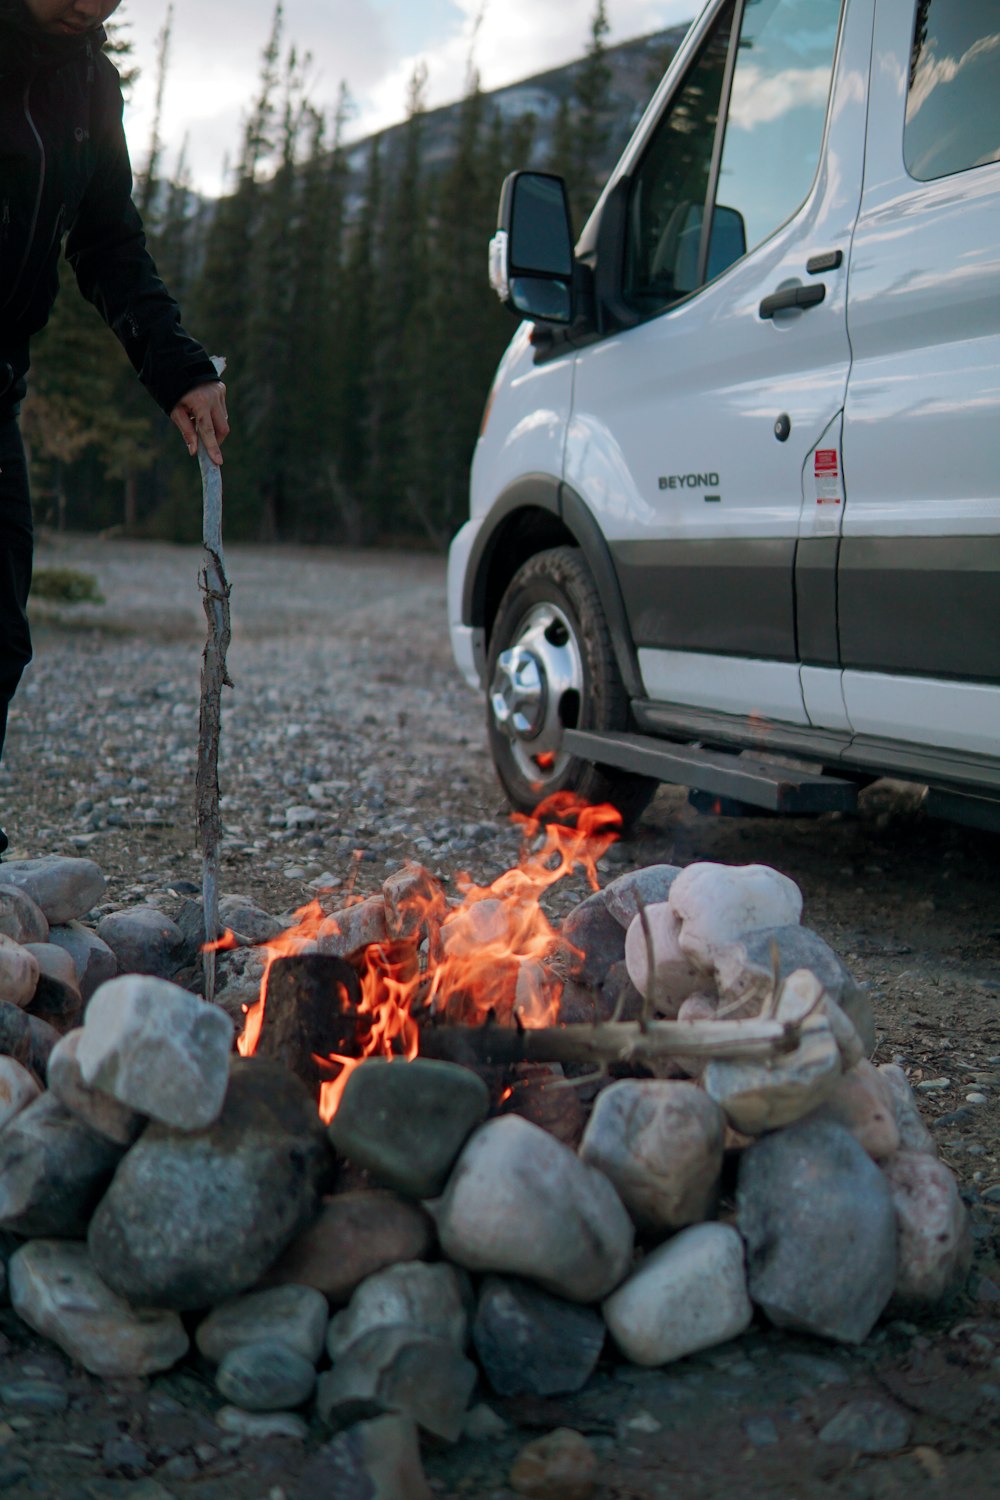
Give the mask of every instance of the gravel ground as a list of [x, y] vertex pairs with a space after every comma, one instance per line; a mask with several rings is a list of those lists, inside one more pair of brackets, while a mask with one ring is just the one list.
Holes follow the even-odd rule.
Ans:
[[[916, 788], [881, 782], [864, 793], [859, 817], [792, 820], [699, 817], [679, 790], [663, 788], [635, 831], [604, 859], [607, 874], [659, 861], [768, 862], [795, 878], [805, 894], [805, 918], [871, 989], [879, 1031], [877, 1061], [898, 1060], [907, 1068], [944, 1158], [958, 1174], [974, 1216], [977, 1267], [961, 1304], [932, 1318], [890, 1322], [859, 1352], [758, 1330], [740, 1344], [659, 1373], [609, 1367], [573, 1401], [495, 1404], [509, 1424], [505, 1438], [425, 1456], [438, 1493], [502, 1498], [509, 1460], [531, 1436], [562, 1424], [588, 1433], [602, 1462], [599, 1497], [918, 1497], [965, 1492], [966, 1500], [997, 1496], [1000, 1368], [1000, 838], [927, 820]], [[228, 554], [234, 633], [222, 730], [223, 890], [249, 894], [275, 914], [295, 909], [331, 880], [367, 894], [399, 862], [416, 857], [448, 882], [464, 869], [487, 881], [510, 864], [519, 846], [489, 766], [481, 705], [456, 674], [447, 641], [442, 560], [421, 556], [232, 547]], [[106, 604], [34, 607], [35, 661], [16, 700], [0, 782], [0, 818], [18, 855], [87, 852], [108, 875], [110, 906], [151, 899], [173, 911], [201, 883], [192, 812], [203, 616], [196, 583], [199, 549], [86, 538], [43, 540], [37, 562], [92, 572]], [[0, 1490], [13, 1495], [294, 1498], [303, 1456], [288, 1442], [235, 1448], [209, 1421], [216, 1400], [205, 1374], [191, 1368], [148, 1384], [103, 1387], [27, 1336], [7, 1314], [0, 1322]], [[887, 1400], [910, 1416], [911, 1436], [903, 1451], [875, 1457], [816, 1441], [824, 1422], [853, 1398]], [[12, 1414], [5, 1387], [41, 1362], [66, 1383], [70, 1404], [63, 1414]], [[137, 1468], [106, 1443], [126, 1432], [148, 1459]], [[557, 913], [586, 894], [580, 885], [551, 897]]]

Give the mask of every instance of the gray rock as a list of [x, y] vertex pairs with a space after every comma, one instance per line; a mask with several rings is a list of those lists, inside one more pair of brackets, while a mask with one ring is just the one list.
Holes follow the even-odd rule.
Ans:
[[581, 1391], [596, 1367], [605, 1339], [605, 1324], [594, 1310], [557, 1298], [519, 1279], [487, 1276], [481, 1287], [473, 1328], [473, 1340], [479, 1361], [493, 1389], [502, 1396], [528, 1395], [549, 1396]]
[[798, 969], [808, 969], [817, 976], [830, 998], [854, 1021], [868, 1056], [874, 1048], [875, 1036], [870, 1001], [835, 952], [812, 930], [795, 924], [756, 930], [745, 934], [719, 954], [715, 967], [716, 984], [724, 1006], [739, 1006], [742, 1014], [755, 1015], [773, 987], [772, 945], [777, 949], [780, 977], [786, 977]]
[[83, 1243], [36, 1239], [25, 1245], [10, 1259], [9, 1272], [11, 1298], [15, 1311], [32, 1329], [53, 1341], [92, 1374], [108, 1378], [145, 1375], [170, 1368], [187, 1352], [189, 1340], [179, 1317], [174, 1312], [149, 1310], [136, 1311], [109, 1289], [98, 1276]]
[[450, 1341], [459, 1352], [466, 1346], [468, 1323], [462, 1279], [454, 1267], [442, 1262], [431, 1264], [417, 1261], [390, 1267], [370, 1277], [358, 1287], [346, 1309], [336, 1314], [330, 1322], [326, 1348], [335, 1362], [349, 1346], [373, 1327], [405, 1326], [424, 1334]]
[[0, 1384], [0, 1404], [6, 1408], [23, 1412], [32, 1412], [44, 1415], [51, 1415], [65, 1411], [69, 1404], [69, 1394], [65, 1387], [49, 1380], [39, 1379], [25, 1379]]
[[215, 1415], [216, 1423], [224, 1432], [253, 1440], [286, 1439], [297, 1442], [304, 1442], [308, 1436], [309, 1428], [306, 1420], [294, 1412], [251, 1412], [236, 1406], [223, 1406]]
[[944, 1163], [926, 1153], [901, 1151], [882, 1164], [890, 1189], [898, 1223], [898, 1264], [895, 1294], [902, 1303], [931, 1304], [947, 1299], [963, 1285], [972, 1259], [972, 1235], [968, 1216], [954, 1175]]
[[92, 1131], [48, 1092], [21, 1111], [0, 1134], [0, 1227], [25, 1236], [55, 1236], [76, 1237], [85, 1233], [89, 1217], [111, 1179], [122, 1155], [122, 1148]]
[[31, 1020], [20, 1007], [8, 1001], [0, 1000], [0, 1054], [12, 1057], [29, 1068], [33, 1067], [34, 1053]]
[[722, 1164], [725, 1120], [720, 1108], [695, 1084], [660, 1080], [621, 1080], [602, 1091], [595, 1102], [579, 1151], [582, 1160], [600, 1169], [610, 1179], [638, 1227], [661, 1233], [710, 1217], [714, 1208]]
[[[281, 934], [288, 924], [281, 919], [266, 912], [250, 898], [239, 894], [227, 894], [219, 900], [219, 914], [221, 926], [232, 930], [254, 945], [266, 943]], [[202, 917], [202, 935], [204, 926]]]
[[47, 1080], [50, 1091], [69, 1111], [100, 1135], [125, 1147], [131, 1145], [142, 1131], [147, 1117], [103, 1093], [91, 1088], [84, 1082], [77, 1055], [82, 1028], [69, 1032], [59, 1040], [49, 1056], [47, 1068]]
[[372, 1420], [355, 1423], [312, 1456], [302, 1471], [302, 1495], [327, 1497], [331, 1500], [435, 1500], [421, 1466], [417, 1429], [411, 1418], [395, 1415], [386, 1415]]
[[746, 1330], [754, 1315], [748, 1294], [742, 1243], [736, 1231], [726, 1224], [708, 1223], [688, 1227], [648, 1255], [641, 1265], [603, 1304], [604, 1318], [618, 1346], [629, 1360], [643, 1366], [659, 1366], [734, 1338]]
[[150, 976], [127, 975], [107, 982], [92, 998], [87, 1009], [82, 1037], [77, 1045], [77, 1057], [84, 1082], [160, 1122], [180, 1130], [198, 1130], [210, 1124], [219, 1116], [228, 1083], [228, 1067], [233, 1038], [233, 1024], [222, 1011], [170, 982]]
[[28, 892], [15, 885], [7, 885], [0, 870], [0, 932], [20, 944], [45, 944], [48, 938], [49, 924], [41, 908]]
[[300, 1083], [285, 1071], [256, 1058], [236, 1061], [222, 1114], [213, 1125], [198, 1133], [180, 1133], [153, 1122], [124, 1160], [90, 1224], [89, 1243], [97, 1271], [114, 1290], [134, 1304], [193, 1309], [208, 1307], [249, 1289], [315, 1215], [333, 1164], [313, 1102]]
[[344, 1303], [367, 1277], [389, 1265], [426, 1258], [437, 1243], [433, 1221], [421, 1207], [386, 1190], [361, 1190], [339, 1194], [323, 1203], [317, 1218], [291, 1244], [266, 1275], [267, 1283], [297, 1283], [317, 1289], [332, 1303]]
[[60, 1039], [60, 1033], [44, 1019], [29, 1012], [24, 1016], [28, 1026], [28, 1054], [25, 1065], [41, 1079], [45, 1076], [49, 1058], [53, 1049]]
[[79, 981], [72, 957], [64, 948], [53, 942], [52, 941], [27, 942], [23, 944], [38, 962], [40, 974], [60, 981], [67, 986], [75, 989], [79, 995]]
[[915, 1095], [902, 1068], [895, 1064], [886, 1063], [879, 1065], [878, 1070], [891, 1089], [896, 1123], [899, 1134], [901, 1151], [918, 1152], [933, 1156], [937, 1156], [937, 1146], [928, 1128], [921, 1117]]
[[185, 955], [183, 934], [177, 924], [162, 912], [151, 906], [135, 906], [105, 915], [97, 925], [97, 934], [114, 953], [119, 973], [150, 975], [170, 980], [184, 962]]
[[413, 1198], [432, 1198], [440, 1193], [457, 1158], [471, 1132], [484, 1120], [489, 1108], [489, 1092], [482, 1080], [468, 1069], [446, 1062], [417, 1058], [412, 1061], [369, 1059], [352, 1072], [328, 1132], [335, 1149], [355, 1164], [367, 1169], [383, 1184]]
[[316, 947], [320, 953], [346, 957], [371, 943], [385, 942], [388, 938], [384, 898], [379, 894], [332, 914], [319, 925]]
[[909, 1418], [899, 1409], [874, 1400], [858, 1400], [847, 1404], [818, 1433], [819, 1440], [825, 1444], [843, 1446], [855, 1453], [870, 1455], [892, 1453], [906, 1447], [910, 1440], [911, 1426]]
[[847, 1343], [861, 1343], [890, 1299], [896, 1280], [896, 1224], [887, 1179], [845, 1128], [837, 1123], [806, 1120], [763, 1138], [741, 1154], [737, 1196], [738, 1226], [747, 1246], [750, 1296], [773, 1323]]
[[41, 1093], [39, 1085], [32, 1073], [12, 1057], [0, 1055], [0, 1131], [6, 1125]]
[[24, 946], [5, 934], [0, 933], [0, 999], [24, 1009], [29, 1005], [35, 993], [39, 976], [39, 967], [36, 959]]
[[529, 1277], [550, 1291], [574, 1301], [594, 1301], [610, 1292], [626, 1274], [631, 1262], [634, 1226], [609, 1180], [548, 1133], [514, 1114], [492, 1120], [472, 1135], [455, 1168], [436, 1211], [441, 1244], [448, 1257], [471, 1270], [505, 1272]]
[[[39, 961], [39, 976], [33, 997], [26, 1008], [30, 1014], [43, 1021], [61, 1035], [78, 1026], [82, 1018], [83, 1008], [82, 996], [74, 974], [69, 982], [58, 976], [46, 973]], [[58, 954], [72, 968], [68, 955], [54, 945], [33, 945], [27, 950], [37, 957], [37, 953]]]
[[423, 1431], [452, 1443], [460, 1436], [463, 1419], [476, 1378], [476, 1367], [447, 1340], [432, 1338], [405, 1327], [374, 1328], [353, 1343], [331, 1370], [320, 1376], [316, 1402], [321, 1419], [339, 1427], [390, 1411], [410, 1417]]
[[73, 960], [82, 997], [86, 1002], [102, 984], [117, 975], [117, 962], [111, 949], [98, 936], [96, 932], [78, 922], [71, 922], [64, 925], [55, 925], [50, 928], [49, 942], [67, 951]]
[[106, 881], [98, 865], [89, 859], [56, 856], [42, 858], [4, 861], [2, 878], [4, 886], [13, 886], [25, 891], [41, 909], [50, 924], [65, 924], [85, 916], [106, 893]]
[[443, 888], [426, 869], [416, 863], [407, 863], [383, 882], [383, 891], [387, 934], [391, 941], [413, 939], [425, 926], [430, 915], [439, 923], [448, 910], [447, 899]]
[[282, 1411], [300, 1406], [312, 1396], [316, 1381], [316, 1372], [312, 1362], [283, 1343], [275, 1341], [243, 1344], [229, 1350], [223, 1357], [216, 1372], [216, 1388], [231, 1403], [248, 1411]]
[[601, 985], [613, 965], [625, 959], [625, 930], [608, 909], [603, 892], [598, 892], [585, 900], [572, 910], [563, 921], [560, 928], [560, 936], [577, 950], [577, 954], [571, 955], [571, 972], [579, 982], [597, 987]]
[[625, 873], [609, 883], [603, 890], [603, 898], [608, 909], [622, 927], [627, 929], [637, 914], [641, 905], [645, 907], [667, 902], [674, 882], [681, 871], [681, 867], [661, 863]]
[[199, 1351], [210, 1361], [218, 1363], [233, 1350], [247, 1343], [283, 1344], [314, 1365], [322, 1353], [329, 1320], [326, 1298], [314, 1288], [289, 1284], [252, 1292], [217, 1306], [198, 1326], [195, 1337]]

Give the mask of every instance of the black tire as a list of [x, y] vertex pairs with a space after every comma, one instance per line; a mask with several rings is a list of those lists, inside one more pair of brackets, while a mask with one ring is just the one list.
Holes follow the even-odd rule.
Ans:
[[545, 797], [562, 790], [573, 791], [590, 803], [612, 803], [627, 825], [640, 815], [659, 785], [655, 780], [575, 758], [562, 750], [562, 731], [569, 727], [606, 731], [622, 730], [628, 723], [628, 700], [616, 662], [599, 595], [579, 550], [563, 545], [534, 555], [517, 571], [502, 598], [492, 630], [488, 663], [487, 720], [491, 751], [500, 781], [513, 807], [530, 814]]

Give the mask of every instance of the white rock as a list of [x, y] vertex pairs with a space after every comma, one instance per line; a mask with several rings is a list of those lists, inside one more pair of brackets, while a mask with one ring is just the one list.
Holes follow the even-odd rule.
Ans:
[[254, 1440], [281, 1438], [304, 1442], [308, 1436], [309, 1428], [305, 1419], [294, 1412], [250, 1412], [233, 1405], [225, 1405], [215, 1415], [216, 1424], [225, 1432]]
[[54, 1047], [47, 1064], [47, 1081], [50, 1092], [74, 1115], [100, 1134], [122, 1145], [131, 1145], [142, 1130], [146, 1117], [109, 1095], [88, 1086], [83, 1079], [77, 1052], [84, 1029], [78, 1028], [65, 1034]]
[[8, 1268], [11, 1299], [15, 1312], [35, 1331], [51, 1339], [92, 1374], [109, 1378], [145, 1375], [170, 1368], [186, 1353], [189, 1341], [178, 1313], [147, 1308], [133, 1309], [103, 1283], [92, 1266], [86, 1246], [80, 1242], [36, 1239], [23, 1246], [10, 1260]]
[[322, 1352], [329, 1319], [326, 1298], [314, 1288], [289, 1283], [239, 1296], [217, 1306], [197, 1327], [195, 1339], [200, 1352], [213, 1363], [218, 1363], [235, 1348], [254, 1343], [281, 1343], [315, 1364]]
[[29, 1005], [34, 996], [39, 976], [39, 963], [26, 948], [4, 933], [0, 933], [0, 999], [21, 1007]]
[[98, 865], [90, 859], [58, 856], [48, 856], [43, 858], [5, 861], [2, 873], [3, 884], [15, 886], [27, 892], [42, 910], [50, 924], [63, 924], [84, 917], [106, 893], [106, 881]]
[[895, 1118], [900, 1137], [900, 1148], [906, 1152], [918, 1152], [937, 1157], [937, 1147], [929, 1130], [922, 1120], [916, 1098], [903, 1069], [895, 1064], [887, 1063], [879, 1065], [878, 1071], [888, 1084], [892, 1092]]
[[455, 1268], [442, 1262], [431, 1264], [413, 1262], [394, 1266], [368, 1277], [355, 1291], [347, 1308], [333, 1316], [329, 1326], [327, 1349], [332, 1359], [337, 1359], [350, 1345], [372, 1328], [404, 1325], [431, 1336], [449, 1341], [460, 1352], [467, 1342], [468, 1319], [460, 1276]]
[[38, 1084], [32, 1074], [12, 1057], [0, 1055], [0, 1129], [33, 1100], [38, 1097], [41, 1091]]
[[805, 1020], [800, 1019], [814, 1004], [821, 1005], [822, 986], [812, 973], [802, 970], [789, 978], [776, 1011], [777, 1019], [800, 1021], [800, 1040], [795, 1050], [763, 1060], [711, 1061], [704, 1069], [701, 1081], [706, 1093], [722, 1107], [730, 1124], [741, 1133], [756, 1135], [795, 1122], [816, 1109], [832, 1092], [842, 1073], [841, 1053], [828, 1018], [822, 1008]]
[[214, 1123], [221, 1111], [227, 1087], [234, 1024], [222, 1011], [168, 981], [149, 976], [127, 975], [107, 982], [91, 998], [77, 1052], [83, 1082], [173, 1128], [194, 1131]]
[[580, 1158], [607, 1174], [638, 1226], [655, 1232], [675, 1229], [710, 1217], [714, 1208], [723, 1156], [724, 1116], [718, 1106], [694, 1083], [653, 1080], [622, 1080], [603, 1090], [596, 1100], [579, 1149]]
[[609, 1180], [543, 1129], [514, 1114], [490, 1121], [472, 1135], [454, 1168], [443, 1198], [436, 1205], [439, 1235], [446, 1256], [471, 1270], [508, 1272], [529, 1277], [557, 1295], [585, 1303], [606, 1295], [621, 1281], [631, 1263], [634, 1226]]
[[679, 947], [692, 965], [703, 973], [712, 973], [717, 960], [727, 946], [744, 934], [758, 929], [797, 924], [801, 919], [802, 897], [797, 884], [779, 872], [765, 865], [727, 866], [707, 861], [687, 866], [672, 884], [668, 903], [680, 921]]
[[602, 1304], [608, 1329], [625, 1356], [634, 1363], [646, 1366], [661, 1365], [736, 1337], [747, 1329], [753, 1317], [747, 1289], [742, 1242], [736, 1230], [724, 1224], [709, 1223], [689, 1227], [649, 1254], [639, 1269]]
[[972, 1242], [970, 1226], [954, 1175], [944, 1163], [926, 1153], [901, 1151], [882, 1165], [890, 1188], [898, 1226], [896, 1296], [907, 1303], [932, 1303], [942, 1300], [959, 1288], [971, 1264]]
[[704, 976], [681, 950], [679, 943], [680, 922], [670, 903], [657, 903], [645, 908], [653, 954], [652, 976], [650, 972], [649, 948], [640, 914], [633, 918], [626, 932], [625, 961], [628, 974], [636, 988], [646, 999], [652, 991], [656, 1013], [669, 1018], [675, 1017], [682, 1002], [704, 985]]

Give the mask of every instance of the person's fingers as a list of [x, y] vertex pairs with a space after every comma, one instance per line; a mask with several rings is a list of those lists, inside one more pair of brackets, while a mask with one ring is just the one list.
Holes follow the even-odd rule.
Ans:
[[170, 412], [171, 420], [181, 433], [189, 452], [193, 456], [197, 450], [197, 432], [190, 413], [183, 405], [179, 404]]
[[204, 444], [209, 457], [216, 466], [222, 466], [223, 460], [216, 425], [211, 411], [205, 411], [198, 416], [197, 427], [198, 434]]

